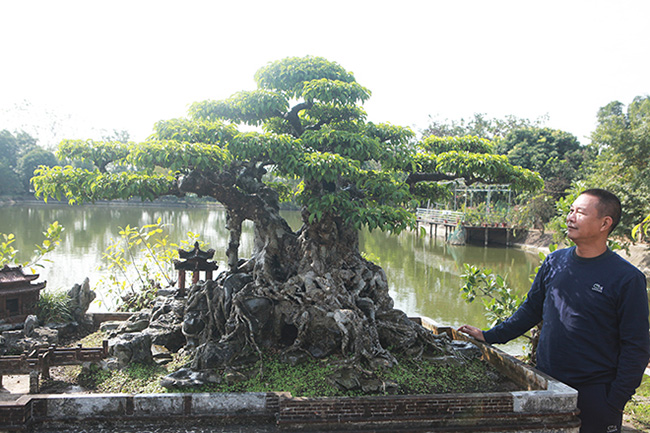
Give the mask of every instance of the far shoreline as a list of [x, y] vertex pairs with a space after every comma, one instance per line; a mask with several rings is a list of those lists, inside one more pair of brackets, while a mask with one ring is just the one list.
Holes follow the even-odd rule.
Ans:
[[[0, 197], [0, 207], [22, 205], [49, 206], [102, 206], [107, 207], [116, 205], [120, 206], [156, 208], [207, 208], [224, 209], [223, 205], [216, 201], [209, 201], [199, 198], [194, 198], [190, 201], [175, 198], [165, 199], [158, 199], [151, 201], [137, 199], [123, 200], [99, 201], [75, 205], [71, 205], [66, 201], [50, 199], [46, 202], [33, 196], [21, 196], [19, 197]], [[549, 253], [549, 247], [553, 243], [553, 234], [536, 229], [521, 229], [510, 247], [533, 253]], [[625, 250], [617, 250], [619, 254], [642, 271], [650, 282], [650, 249], [647, 243], [633, 243], [629, 245], [629, 252]], [[290, 211], [299, 211], [299, 208], [288, 206], [280, 209]]]

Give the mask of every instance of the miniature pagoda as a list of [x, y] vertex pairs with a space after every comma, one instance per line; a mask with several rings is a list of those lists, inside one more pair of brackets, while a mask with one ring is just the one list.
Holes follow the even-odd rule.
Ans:
[[199, 280], [199, 275], [200, 271], [204, 271], [206, 281], [212, 279], [213, 271], [218, 268], [218, 264], [209, 260], [214, 256], [215, 250], [211, 249], [204, 251], [199, 248], [199, 243], [195, 242], [193, 250], [187, 251], [180, 249], [178, 251], [180, 260], [174, 260], [174, 267], [178, 272], [178, 288], [181, 296], [184, 295], [185, 285], [185, 271], [193, 271], [192, 280], [192, 284], [196, 284]]
[[31, 283], [38, 278], [40, 274], [25, 275], [21, 266], [12, 267], [5, 265], [0, 271], [0, 322], [11, 323], [19, 323], [25, 320], [28, 315], [36, 314], [36, 306], [39, 300], [40, 290], [46, 286], [46, 282]]

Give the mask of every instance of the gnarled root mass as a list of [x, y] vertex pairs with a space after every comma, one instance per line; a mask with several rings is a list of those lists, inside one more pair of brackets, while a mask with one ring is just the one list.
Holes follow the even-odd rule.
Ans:
[[287, 355], [303, 353], [319, 358], [340, 354], [349, 359], [372, 367], [391, 366], [396, 362], [390, 351], [399, 351], [414, 357], [426, 356], [435, 357], [447, 355], [451, 351], [445, 338], [436, 336], [412, 321], [402, 312], [394, 308], [383, 269], [359, 257], [355, 260], [323, 274], [312, 271], [295, 275], [283, 283], [262, 285], [250, 270], [256, 267], [249, 260], [238, 273], [224, 273], [216, 280], [194, 285], [189, 293], [183, 329], [190, 348], [196, 348], [192, 369], [201, 371], [255, 361], [262, 350], [272, 348], [280, 350]]

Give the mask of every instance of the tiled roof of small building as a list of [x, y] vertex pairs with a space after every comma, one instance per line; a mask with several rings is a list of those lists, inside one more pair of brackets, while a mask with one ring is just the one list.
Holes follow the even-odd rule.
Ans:
[[32, 274], [26, 275], [24, 274], [21, 266], [12, 267], [5, 265], [0, 271], [0, 289], [9, 286], [15, 286], [21, 283], [31, 286], [30, 282], [38, 278], [40, 274]]

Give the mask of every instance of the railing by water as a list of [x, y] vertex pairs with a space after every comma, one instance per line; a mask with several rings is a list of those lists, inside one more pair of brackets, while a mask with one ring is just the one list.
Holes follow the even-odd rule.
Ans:
[[465, 214], [462, 212], [447, 210], [434, 209], [422, 208], [418, 208], [416, 214], [418, 222], [443, 225], [455, 226], [464, 221]]

